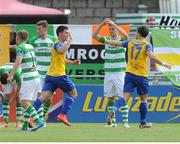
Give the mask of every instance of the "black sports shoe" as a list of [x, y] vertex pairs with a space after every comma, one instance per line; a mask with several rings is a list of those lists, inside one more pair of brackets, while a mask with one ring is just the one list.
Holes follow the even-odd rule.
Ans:
[[106, 120], [107, 124], [110, 125], [112, 124], [112, 118], [114, 117], [115, 113], [113, 112], [109, 112]]

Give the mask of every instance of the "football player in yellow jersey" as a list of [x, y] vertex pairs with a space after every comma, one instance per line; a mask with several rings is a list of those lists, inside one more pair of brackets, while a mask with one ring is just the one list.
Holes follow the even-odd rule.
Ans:
[[157, 63], [169, 69], [171, 69], [170, 65], [158, 59], [152, 51], [152, 45], [148, 42], [145, 39], [149, 32], [148, 28], [144, 26], [142, 26], [137, 28], [136, 39], [131, 41], [125, 41], [121, 43], [116, 41], [110, 40], [106, 40], [106, 43], [113, 45], [122, 47], [126, 47], [128, 51], [128, 63], [127, 63], [125, 80], [124, 89], [124, 95], [127, 101], [136, 87], [137, 88], [137, 92], [140, 96], [141, 102], [139, 109], [140, 113], [140, 123], [139, 128], [149, 128], [153, 125], [152, 124], [147, 122], [146, 120], [147, 110], [147, 106], [148, 86], [148, 81], [147, 77], [148, 77], [147, 67], [148, 57], [156, 63]]
[[66, 74], [65, 68], [65, 64], [80, 64], [80, 60], [70, 61], [72, 60], [66, 60], [65, 58], [65, 54], [67, 50], [68, 50], [70, 46], [72, 41], [72, 37], [69, 31], [68, 32], [68, 27], [62, 25], [57, 28], [56, 33], [58, 37], [58, 40], [54, 45], [52, 49], [51, 63], [48, 70], [47, 74], [45, 78], [45, 82], [42, 91], [42, 95], [35, 101], [34, 106], [36, 109], [40, 109], [39, 108], [44, 101], [49, 100], [50, 100], [54, 91], [58, 88], [60, 88], [64, 92], [68, 94], [69, 95], [65, 98], [62, 109], [60, 113], [57, 117], [58, 120], [61, 121], [68, 126], [72, 126], [71, 125], [67, 119], [66, 114], [67, 116], [67, 112], [71, 109], [74, 102], [77, 96], [77, 92], [75, 87], [73, 83], [70, 79]]

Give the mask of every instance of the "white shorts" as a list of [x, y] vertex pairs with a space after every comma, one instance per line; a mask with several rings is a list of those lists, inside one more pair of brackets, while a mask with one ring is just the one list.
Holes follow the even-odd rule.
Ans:
[[40, 92], [41, 94], [42, 90], [44, 84], [45, 78], [40, 78], [40, 83], [38, 92]]
[[123, 97], [123, 93], [124, 81], [125, 73], [123, 72], [119, 73], [106, 73], [104, 79], [104, 96], [106, 97], [110, 97], [114, 96]]
[[21, 86], [20, 95], [20, 100], [30, 100], [35, 101], [37, 98], [39, 87], [40, 83], [40, 79], [39, 78], [37, 79], [27, 81], [23, 81]]
[[14, 87], [15, 89], [16, 83], [14, 80], [12, 83], [7, 83], [6, 85], [2, 85], [2, 92], [5, 94], [11, 94], [13, 90]]

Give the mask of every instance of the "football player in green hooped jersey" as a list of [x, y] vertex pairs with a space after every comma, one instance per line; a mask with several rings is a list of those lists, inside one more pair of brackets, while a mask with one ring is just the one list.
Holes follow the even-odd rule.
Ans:
[[35, 52], [34, 54], [33, 46], [29, 44], [26, 43], [28, 36], [28, 32], [24, 30], [21, 30], [17, 32], [16, 43], [17, 44], [16, 51], [16, 59], [11, 72], [8, 78], [8, 80], [12, 80], [19, 66], [21, 66], [22, 72], [22, 81], [21, 88], [20, 92], [21, 92], [20, 98], [21, 104], [25, 110], [24, 114], [25, 120], [25, 122], [22, 127], [21, 130], [28, 130], [28, 122], [30, 115], [36, 124], [34, 128], [30, 129], [33, 131], [34, 131], [40, 128], [44, 125], [44, 123], [39, 117], [35, 109], [32, 104], [37, 98], [40, 82], [40, 78], [39, 74], [37, 70]]
[[[42, 94], [41, 93], [44, 82], [45, 77], [49, 67], [51, 59], [51, 54], [52, 46], [53, 46], [56, 39], [55, 37], [48, 34], [48, 22], [45, 20], [41, 20], [36, 23], [37, 35], [38, 36], [34, 36], [29, 42], [30, 44], [34, 46], [35, 55], [37, 60], [37, 68], [40, 75], [40, 82], [39, 93], [38, 95]], [[49, 108], [51, 103], [50, 101], [46, 101], [41, 107], [38, 111], [39, 116], [42, 117], [42, 113], [45, 116]]]
[[[9, 63], [0, 67], [0, 80], [2, 87], [2, 91], [4, 95], [2, 102], [3, 106], [3, 120], [2, 127], [7, 128], [8, 126], [9, 116], [10, 108], [10, 104], [15, 98], [16, 100], [16, 127], [21, 127], [21, 119], [23, 111], [23, 109], [20, 104], [19, 94], [21, 85], [21, 69], [18, 69], [15, 74], [12, 82], [7, 81], [7, 79], [9, 75], [12, 70], [13, 66], [13, 63]], [[10, 101], [10, 95], [11, 95], [13, 91], [13, 87], [15, 90], [15, 95]]]
[[[105, 58], [104, 69], [105, 73], [104, 80], [104, 96], [109, 98], [108, 99], [107, 110], [108, 111], [107, 124], [109, 124], [105, 127], [117, 127], [116, 122], [115, 113], [121, 106], [122, 119], [123, 125], [125, 128], [129, 128], [128, 121], [128, 106], [124, 97], [123, 96], [123, 91], [124, 81], [126, 62], [125, 53], [125, 49], [120, 47], [113, 46], [109, 44], [105, 44], [105, 41], [108, 40], [122, 41], [127, 39], [128, 37], [125, 31], [109, 19], [106, 18], [103, 22], [99, 24], [96, 30], [93, 34], [93, 38], [102, 43], [105, 45]], [[108, 24], [110, 37], [107, 37], [98, 35], [98, 34], [102, 27], [107, 24], [107, 26]], [[118, 36], [118, 33], [121, 34], [122, 38]], [[115, 101], [116, 96], [119, 99]]]

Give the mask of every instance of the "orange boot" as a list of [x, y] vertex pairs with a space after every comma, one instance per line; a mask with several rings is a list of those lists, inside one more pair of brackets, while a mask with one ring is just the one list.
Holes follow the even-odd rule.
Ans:
[[29, 123], [29, 128], [33, 128], [35, 125], [34, 121], [31, 117]]
[[59, 114], [57, 117], [58, 120], [63, 122], [65, 125], [70, 126], [71, 126], [71, 125], [67, 119], [67, 118], [65, 114]]
[[4, 122], [2, 122], [2, 126], [3, 128], [7, 128], [8, 126], [8, 124]]
[[17, 128], [21, 128], [22, 126], [23, 125], [19, 122], [17, 122], [16, 125]]

